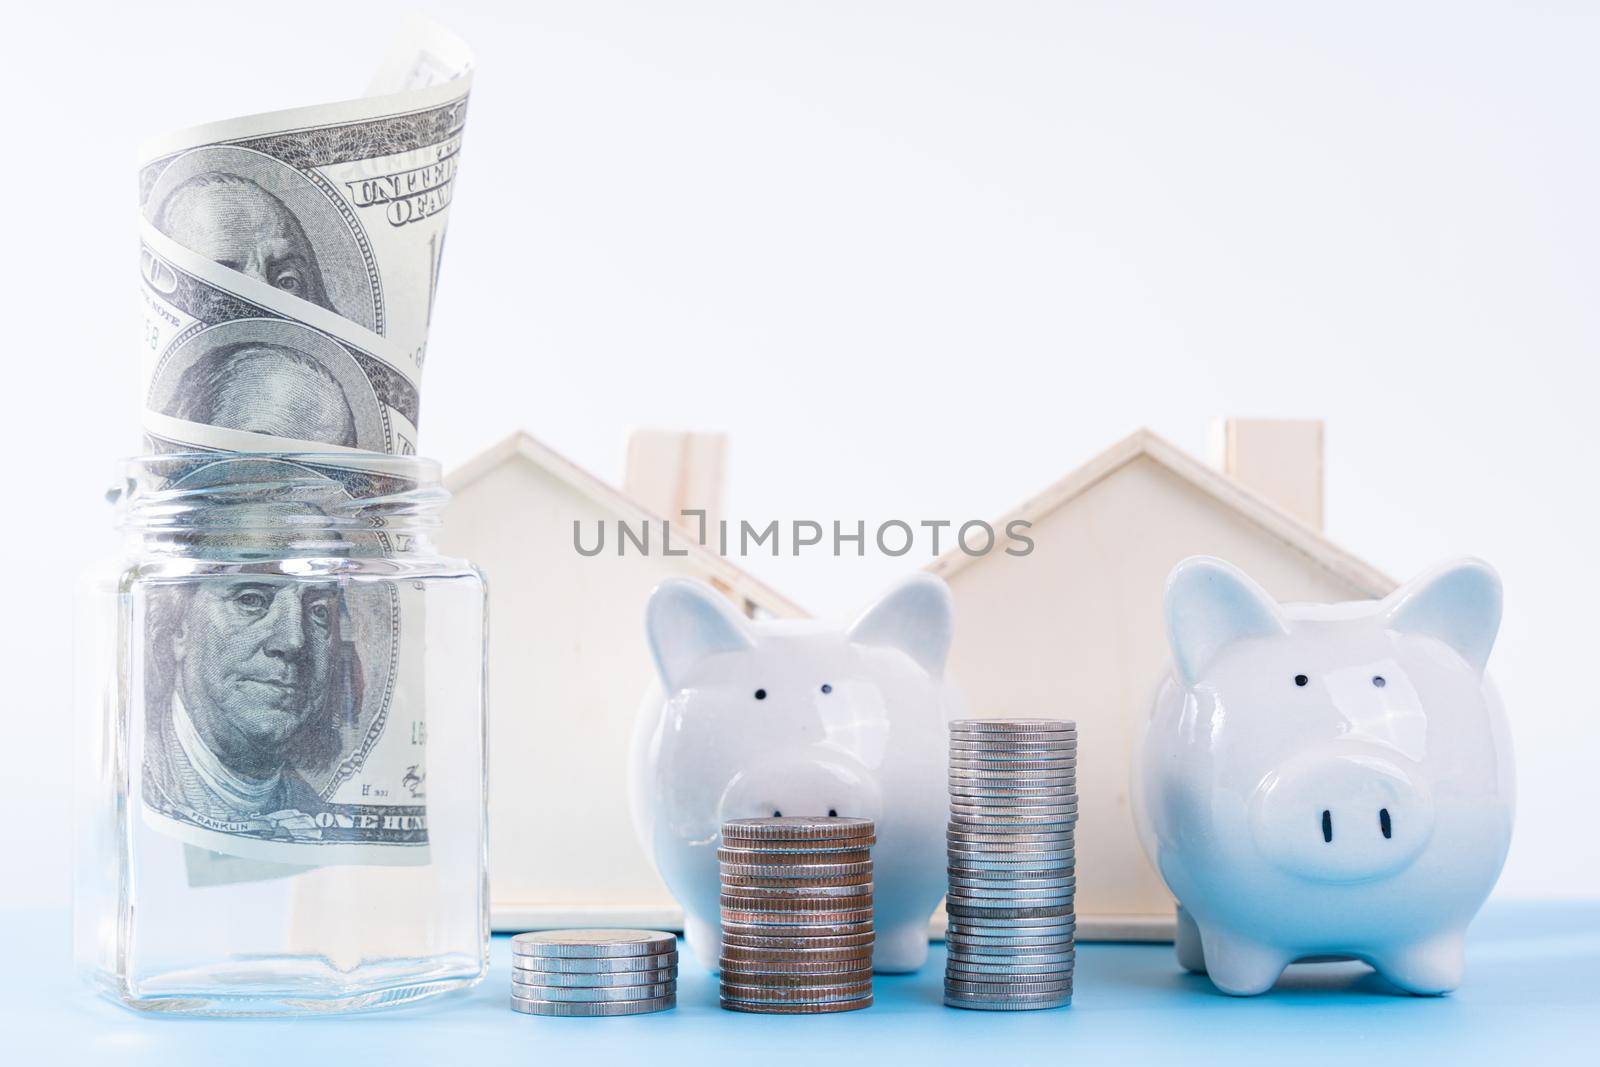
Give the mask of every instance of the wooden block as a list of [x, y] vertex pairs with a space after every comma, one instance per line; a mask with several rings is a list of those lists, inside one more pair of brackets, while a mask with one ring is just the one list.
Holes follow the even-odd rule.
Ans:
[[698, 519], [681, 515], [684, 510], [705, 510], [704, 527], [710, 541], [721, 515], [723, 479], [727, 443], [726, 434], [638, 428], [629, 436], [623, 493], [650, 512], [668, 519], [698, 537], [702, 528]]
[[1323, 423], [1319, 420], [1299, 420], [1230, 418], [1212, 420], [1210, 439], [1211, 464], [1260, 497], [1317, 531], [1323, 529]]

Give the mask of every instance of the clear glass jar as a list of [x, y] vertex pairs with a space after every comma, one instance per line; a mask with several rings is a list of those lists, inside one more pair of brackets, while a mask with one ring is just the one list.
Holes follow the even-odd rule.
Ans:
[[316, 454], [192, 454], [128, 460], [112, 496], [127, 542], [121, 562], [79, 584], [75, 950], [80, 969], [100, 991], [134, 1009], [209, 1015], [265, 1015], [352, 1011], [400, 1004], [473, 984], [486, 973], [488, 934], [485, 723], [486, 589], [472, 564], [436, 555], [429, 538], [445, 498], [436, 464], [411, 458]]

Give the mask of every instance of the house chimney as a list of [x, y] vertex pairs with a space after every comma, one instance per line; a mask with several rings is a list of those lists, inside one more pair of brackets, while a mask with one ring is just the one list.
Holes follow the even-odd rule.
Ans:
[[1323, 423], [1319, 420], [1302, 420], [1219, 418], [1211, 422], [1209, 460], [1213, 466], [1277, 507], [1319, 532], [1323, 529]]
[[707, 542], [715, 545], [715, 527], [721, 517], [723, 475], [726, 447], [726, 434], [639, 428], [629, 435], [623, 491], [646, 509], [673, 522], [696, 538], [702, 533], [698, 518], [682, 516], [684, 510], [704, 510]]

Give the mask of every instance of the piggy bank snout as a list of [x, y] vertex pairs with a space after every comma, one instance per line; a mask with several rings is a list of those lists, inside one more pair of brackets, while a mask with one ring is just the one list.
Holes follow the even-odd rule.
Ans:
[[880, 819], [882, 812], [881, 791], [874, 776], [853, 761], [836, 755], [825, 757], [794, 756], [759, 762], [737, 775], [724, 792], [720, 807], [720, 820], [782, 816], [832, 816]]
[[1432, 834], [1434, 818], [1431, 796], [1400, 768], [1381, 758], [1357, 755], [1313, 754], [1290, 760], [1265, 777], [1250, 801], [1250, 824], [1257, 846], [1266, 859], [1287, 872], [1312, 881], [1338, 883], [1372, 881], [1397, 874], [1413, 862]]

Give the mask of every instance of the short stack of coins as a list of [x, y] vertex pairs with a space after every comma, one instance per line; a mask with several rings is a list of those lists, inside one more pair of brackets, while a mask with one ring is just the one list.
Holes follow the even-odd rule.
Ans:
[[1042, 719], [957, 720], [950, 724], [948, 859], [946, 1005], [981, 1010], [1021, 1010], [1070, 1005], [1075, 954], [1074, 863], [1076, 728], [1073, 722]]
[[514, 936], [511, 1008], [527, 1015], [591, 1017], [634, 1015], [668, 1010], [676, 1006], [678, 956], [675, 935], [661, 931], [590, 929], [525, 933]]
[[720, 959], [721, 1007], [740, 1012], [783, 1014], [818, 1014], [857, 1010], [872, 1005], [873, 887], [870, 848], [875, 842], [874, 822], [864, 819], [829, 817], [777, 817], [735, 820], [724, 824], [720, 849], [722, 949]]

